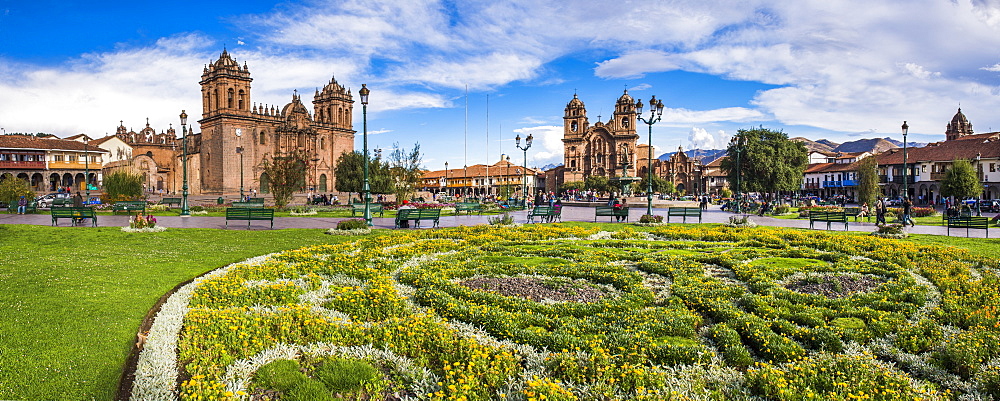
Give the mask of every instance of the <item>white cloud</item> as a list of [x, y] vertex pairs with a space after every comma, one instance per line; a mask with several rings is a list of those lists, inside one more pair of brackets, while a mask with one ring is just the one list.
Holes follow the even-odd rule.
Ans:
[[667, 125], [674, 126], [684, 126], [692, 124], [708, 123], [713, 122], [750, 122], [763, 120], [767, 117], [758, 110], [739, 107], [726, 108], [700, 111], [677, 108], [664, 108], [664, 112], [661, 121]]
[[598, 77], [607, 78], [636, 78], [644, 76], [649, 73], [670, 71], [679, 69], [680, 68], [676, 61], [676, 57], [665, 52], [652, 50], [648, 50], [629, 53], [613, 59], [600, 62], [595, 69], [595, 73]]
[[980, 69], [982, 70], [994, 72], [1000, 72], [1000, 63], [998, 63], [988, 67], [981, 67]]
[[717, 149], [725, 146], [725, 142], [720, 142], [721, 136], [725, 135], [724, 131], [718, 131], [719, 138], [702, 128], [692, 127], [689, 133], [688, 139], [690, 148], [693, 149]]
[[512, 131], [522, 136], [522, 140], [529, 135], [533, 135], [533, 143], [528, 152], [529, 166], [535, 165], [539, 166], [562, 163], [564, 151], [562, 140], [563, 136], [563, 126], [536, 126], [516, 129]]
[[630, 88], [629, 89], [629, 90], [634, 91], [641, 91], [646, 90], [652, 88], [652, 85], [645, 83], [643, 83]]

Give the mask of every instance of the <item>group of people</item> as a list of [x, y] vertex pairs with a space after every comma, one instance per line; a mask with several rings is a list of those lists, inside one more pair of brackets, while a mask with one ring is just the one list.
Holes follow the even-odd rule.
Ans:
[[324, 194], [314, 195], [311, 191], [307, 195], [307, 204], [314, 205], [330, 206], [339, 203], [339, 197], [335, 194]]
[[[613, 196], [609, 199], [607, 206], [611, 207], [615, 210], [624, 210], [628, 207], [627, 203], [627, 199], [625, 197], [617, 198]], [[615, 215], [616, 222], [627, 221], [627, 217], [620, 215]]]
[[[875, 203], [874, 209], [874, 213], [876, 217], [876, 225], [885, 225], [888, 206], [884, 198], [878, 198]], [[902, 210], [902, 215], [900, 219], [903, 225], [915, 226], [915, 222], [912, 218], [912, 209], [913, 205], [909, 198], [903, 198], [901, 206]], [[866, 201], [860, 206], [858, 217], [866, 217], [870, 216], [872, 212]]]

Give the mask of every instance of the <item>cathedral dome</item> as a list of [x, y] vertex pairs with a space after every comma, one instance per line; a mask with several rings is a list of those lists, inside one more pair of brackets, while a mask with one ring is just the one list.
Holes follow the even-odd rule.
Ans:
[[566, 107], [569, 108], [585, 108], [584, 103], [580, 100], [578, 98], [577, 94], [574, 94], [573, 99], [568, 103]]
[[618, 100], [617, 103], [620, 104], [632, 104], [634, 103], [634, 99], [628, 94], [627, 89], [626, 89], [623, 94]]
[[951, 122], [953, 126], [961, 126], [967, 124], [968, 124], [968, 119], [962, 112], [960, 107], [957, 112], [954, 116]]

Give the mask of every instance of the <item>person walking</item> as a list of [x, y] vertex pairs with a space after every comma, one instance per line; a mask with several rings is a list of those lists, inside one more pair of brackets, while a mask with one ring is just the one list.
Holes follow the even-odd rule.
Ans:
[[916, 226], [914, 222], [911, 215], [912, 211], [912, 204], [908, 197], [904, 197], [902, 204], [903, 212], [902, 225], [906, 226], [908, 222], [911, 226], [911, 227]]
[[883, 198], [878, 198], [875, 205], [876, 219], [876, 225], [882, 225], [886, 224], [885, 218], [886, 210], [886, 206]]

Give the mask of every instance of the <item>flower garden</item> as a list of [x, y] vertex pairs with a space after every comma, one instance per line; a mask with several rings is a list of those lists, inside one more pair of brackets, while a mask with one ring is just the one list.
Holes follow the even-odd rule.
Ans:
[[137, 367], [131, 399], [207, 399], [354, 400], [441, 399], [457, 400], [764, 399], [797, 400], [1000, 399], [1000, 264], [953, 248], [920, 245], [889, 239], [765, 228], [756, 229], [702, 226], [622, 227], [616, 231], [559, 224], [516, 228], [485, 226], [413, 231], [387, 236], [365, 236], [344, 244], [315, 246], [256, 258], [219, 269], [181, 288], [163, 305], [150, 332]]

